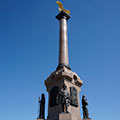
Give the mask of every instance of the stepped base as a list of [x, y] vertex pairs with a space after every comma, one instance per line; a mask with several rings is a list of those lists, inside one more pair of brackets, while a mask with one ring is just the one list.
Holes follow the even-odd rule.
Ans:
[[60, 113], [58, 118], [50, 118], [46, 120], [72, 120], [71, 114], [69, 113]]
[[93, 119], [89, 118], [84, 119], [84, 118], [81, 120], [91, 120]]
[[44, 119], [38, 118], [35, 120], [46, 120]]

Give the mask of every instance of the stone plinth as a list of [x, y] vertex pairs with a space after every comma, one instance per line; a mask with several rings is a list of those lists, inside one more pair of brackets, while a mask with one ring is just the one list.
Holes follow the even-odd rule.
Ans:
[[89, 118], [84, 119], [84, 118], [81, 120], [91, 120], [93, 119]]
[[35, 120], [46, 120], [44, 119], [38, 118]]
[[[66, 85], [69, 93], [71, 94], [71, 87], [74, 87], [76, 90], [77, 98], [78, 102], [76, 106], [72, 105], [72, 104], [68, 107], [68, 111], [71, 115], [72, 120], [81, 120], [80, 114], [80, 110], [79, 95], [80, 90], [81, 92], [81, 87], [83, 83], [83, 82], [75, 72], [73, 72], [65, 67], [62, 68], [58, 70], [57, 70], [50, 75], [47, 79], [46, 81], [45, 79], [45, 83], [49, 96], [49, 102], [48, 111], [48, 115], [47, 119], [50, 120], [56, 120], [56, 119], [58, 120], [59, 116], [62, 112], [62, 109], [61, 104], [57, 104], [56, 101], [56, 99], [57, 95], [63, 86], [64, 85]], [[53, 92], [53, 95], [50, 94]], [[74, 100], [73, 101], [74, 103]]]
[[63, 113], [59, 114], [59, 120], [72, 120], [71, 114], [67, 113]]

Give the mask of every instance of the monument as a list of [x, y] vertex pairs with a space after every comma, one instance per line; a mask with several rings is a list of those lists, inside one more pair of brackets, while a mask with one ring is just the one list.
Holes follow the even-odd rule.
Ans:
[[[80, 93], [83, 82], [80, 78], [76, 73], [72, 71], [69, 65], [68, 49], [68, 45], [67, 26], [67, 21], [71, 18], [70, 15], [70, 11], [65, 9], [64, 8], [61, 2], [57, 1], [59, 11], [60, 11], [56, 18], [59, 22], [60, 31], [59, 32], [59, 60], [58, 65], [55, 71], [52, 73], [50, 75], [45, 81], [46, 91], [47, 89], [48, 95], [48, 111], [47, 120], [81, 120], [80, 111], [79, 93]], [[44, 109], [45, 99], [43, 94], [41, 100], [39, 100], [40, 104], [40, 107], [39, 116], [36, 120], [40, 120], [44, 119]], [[83, 117], [84, 117], [83, 120], [89, 120], [88, 115], [88, 111], [86, 107], [87, 103], [85, 103], [86, 99], [84, 98], [82, 99]]]
[[81, 92], [81, 87], [83, 83], [83, 82], [80, 78], [76, 73], [72, 71], [69, 65], [68, 52], [68, 46], [67, 27], [67, 22], [70, 18], [70, 11], [63, 8], [63, 5], [58, 0], [57, 3], [58, 4], [60, 13], [56, 16], [56, 19], [59, 21], [60, 25], [59, 44], [59, 61], [58, 65], [56, 69], [45, 81], [45, 83], [49, 97], [48, 112], [47, 120], [81, 120], [80, 112], [79, 95], [80, 90]]

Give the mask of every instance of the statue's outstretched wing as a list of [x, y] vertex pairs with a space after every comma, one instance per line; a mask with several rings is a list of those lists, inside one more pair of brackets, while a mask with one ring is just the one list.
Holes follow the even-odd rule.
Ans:
[[56, 2], [61, 10], [65, 9], [64, 8], [62, 3], [58, 1], [56, 1]]
[[72, 13], [68, 10], [64, 9], [63, 11], [67, 13], [67, 14], [71, 14]]

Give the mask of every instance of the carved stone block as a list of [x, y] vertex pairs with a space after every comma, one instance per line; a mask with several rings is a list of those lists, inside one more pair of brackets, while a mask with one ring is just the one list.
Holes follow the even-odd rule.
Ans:
[[63, 113], [59, 114], [59, 120], [72, 120], [71, 114], [69, 113]]

